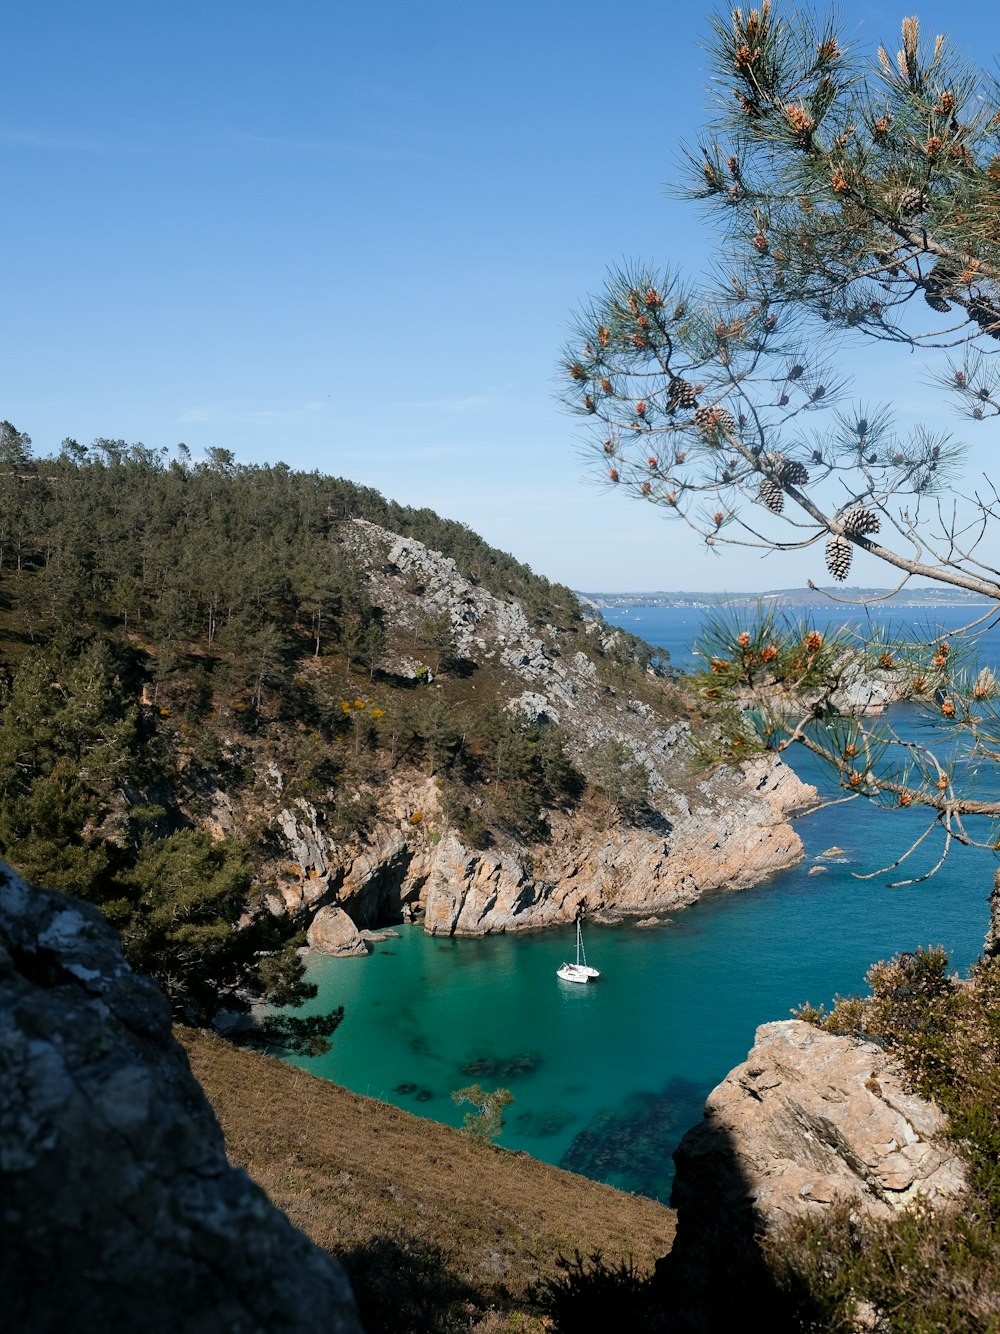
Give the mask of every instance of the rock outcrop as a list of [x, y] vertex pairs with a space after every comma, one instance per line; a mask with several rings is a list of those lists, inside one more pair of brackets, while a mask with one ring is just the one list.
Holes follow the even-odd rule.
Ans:
[[332, 905], [326, 905], [317, 911], [308, 929], [307, 938], [309, 947], [317, 952], [337, 957], [353, 957], [366, 955], [369, 951], [368, 945], [352, 919], [343, 908]]
[[[550, 812], [551, 838], [526, 857], [510, 850], [469, 850], [441, 818], [439, 795], [433, 783], [419, 778], [410, 789], [399, 780], [382, 798], [383, 817], [363, 847], [343, 850], [322, 834], [320, 812], [303, 802], [282, 812], [282, 826], [289, 833], [281, 903], [286, 910], [309, 916], [309, 944], [315, 950], [340, 955], [364, 952], [359, 934], [351, 929], [419, 915], [429, 933], [473, 935], [531, 929], [572, 921], [578, 909], [611, 917], [640, 916], [690, 905], [710, 888], [744, 889], [799, 861], [802, 845], [786, 814], [813, 794], [787, 767], [759, 761], [734, 774], [721, 774], [697, 787], [694, 800], [661, 786], [655, 816], [644, 824], [589, 825], [561, 812]], [[295, 856], [303, 857], [297, 876], [287, 874]], [[415, 808], [423, 815], [418, 825], [411, 823]]]
[[[687, 777], [693, 747], [687, 718], [661, 719], [648, 704], [600, 679], [594, 658], [578, 648], [562, 652], [562, 631], [551, 625], [535, 631], [519, 603], [505, 600], [462, 577], [453, 561], [419, 543], [358, 519], [349, 525], [347, 542], [370, 573], [370, 596], [390, 612], [393, 624], [416, 627], [429, 613], [449, 619], [457, 654], [492, 673], [509, 708], [560, 724], [577, 761], [602, 740], [621, 741], [650, 774], [650, 809], [647, 821], [605, 827], [567, 812], [549, 811], [551, 840], [531, 848], [529, 857], [515, 850], [476, 851], [463, 845], [442, 814], [439, 789], [430, 777], [398, 771], [377, 793], [378, 817], [364, 846], [339, 847], [324, 829], [321, 803], [297, 799], [281, 806], [271, 837], [281, 848], [274, 864], [274, 906], [304, 919], [313, 949], [357, 953], [339, 913], [346, 913], [359, 929], [419, 915], [431, 933], [472, 935], [535, 928], [572, 920], [577, 911], [637, 917], [690, 904], [710, 888], [746, 888], [800, 860], [803, 847], [787, 816], [816, 797], [776, 756], [766, 756], [698, 782]], [[592, 621], [586, 633], [610, 652], [618, 632]]]
[[[685, 1309], [711, 1311], [714, 1293], [746, 1283], [759, 1263], [758, 1239], [803, 1216], [821, 1215], [836, 1201], [847, 1201], [857, 1215], [885, 1219], [920, 1198], [937, 1207], [958, 1199], [966, 1187], [963, 1161], [942, 1135], [946, 1119], [936, 1106], [907, 1091], [902, 1071], [880, 1047], [850, 1038], [832, 1035], [799, 1020], [763, 1024], [748, 1058], [709, 1095], [703, 1122], [686, 1134], [675, 1154], [677, 1173], [672, 1202], [679, 1212], [677, 1241], [667, 1263], [672, 1282], [685, 1292]], [[690, 1328], [715, 1328], [693, 1319]]]
[[0, 863], [0, 1283], [5, 1328], [52, 1334], [73, 1330], [143, 1330], [150, 1334], [275, 1334], [279, 1331], [361, 1332], [348, 1282], [338, 1264], [290, 1225], [243, 1172], [228, 1167], [219, 1126], [171, 1032], [168, 1004], [152, 981], [133, 975], [121, 955], [114, 933], [95, 909], [61, 895], [35, 890]]
[[989, 901], [990, 911], [989, 924], [984, 944], [984, 957], [988, 960], [994, 959], [1000, 955], [1000, 869], [994, 875], [994, 879]]

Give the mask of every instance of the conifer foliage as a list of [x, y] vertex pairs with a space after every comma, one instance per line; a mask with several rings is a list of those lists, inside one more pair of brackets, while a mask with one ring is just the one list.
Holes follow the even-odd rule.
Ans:
[[[898, 424], [902, 395], [887, 377], [884, 403], [850, 403], [845, 379], [830, 356], [831, 334], [929, 351], [938, 385], [975, 433], [1000, 414], [1000, 88], [940, 37], [925, 39], [915, 18], [903, 19], [899, 50], [854, 51], [834, 23], [766, 1], [715, 17], [709, 48], [717, 113], [699, 143], [688, 151], [689, 178], [681, 193], [707, 209], [725, 235], [715, 287], [698, 291], [673, 269], [634, 265], [611, 271], [602, 292], [582, 310], [562, 362], [567, 406], [582, 417], [599, 479], [661, 509], [707, 545], [799, 553], [804, 572], [841, 583], [859, 571], [858, 552], [884, 562], [898, 590], [917, 576], [1000, 602], [1000, 575], [994, 550], [1000, 499], [990, 479], [962, 484], [963, 444], [948, 432]], [[950, 838], [974, 842], [960, 816], [1000, 814], [1000, 803], [976, 800], [953, 787], [950, 767], [869, 733], [844, 737], [842, 749], [819, 745], [806, 727], [768, 711], [769, 697], [750, 699], [745, 682], [734, 688], [743, 707], [755, 706], [768, 746], [804, 742], [826, 756], [850, 790], [902, 805], [927, 804]], [[1000, 738], [994, 678], [961, 676], [944, 638], [908, 655], [900, 645], [858, 646], [865, 664], [896, 673], [893, 689], [912, 693], [967, 730], [974, 753], [995, 758]], [[715, 643], [712, 694], [758, 633], [748, 618], [729, 643]], [[809, 705], [821, 714], [831, 698], [833, 681]]]
[[[211, 814], [212, 794], [223, 787], [242, 813], [267, 809], [265, 771], [279, 772], [284, 802], [312, 799], [337, 841], [361, 840], [374, 812], [377, 779], [404, 760], [440, 775], [447, 806], [482, 844], [497, 831], [513, 839], [545, 837], [547, 808], [573, 799], [581, 780], [568, 761], [561, 731], [490, 706], [488, 690], [452, 702], [447, 673], [472, 666], [457, 662], [449, 625], [396, 626], [343, 537], [352, 518], [365, 518], [444, 551], [473, 579], [503, 597], [520, 596], [537, 622], [575, 628], [581, 615], [571, 591], [548, 583], [459, 524], [400, 506], [349, 482], [285, 467], [244, 467], [221, 448], [196, 464], [184, 446], [173, 454], [105, 438], [88, 447], [67, 439], [56, 458], [34, 458], [28, 435], [0, 422], [0, 854], [31, 879], [94, 901], [119, 929], [129, 963], [159, 980], [180, 1021], [208, 1025], [222, 1010], [255, 1015], [254, 1039], [313, 1052], [332, 1034], [341, 1014], [263, 1017], [258, 1003], [293, 1007], [313, 996], [296, 949], [305, 941], [293, 918], [269, 910], [268, 858], [274, 854], [266, 816], [223, 839]], [[390, 638], [398, 652], [426, 657], [422, 681], [403, 681], [380, 669]]]
[[[564, 361], [569, 406], [590, 420], [593, 448], [604, 479], [680, 517], [706, 541], [797, 551], [838, 538], [874, 553], [905, 576], [920, 574], [992, 597], [1000, 595], [997, 573], [977, 561], [975, 519], [990, 502], [970, 495], [972, 517], [959, 542], [937, 512], [937, 499], [956, 481], [963, 448], [948, 433], [897, 430], [890, 384], [883, 407], [846, 406], [843, 379], [826, 357], [829, 327], [910, 346], [946, 349], [939, 379], [970, 422], [997, 416], [1000, 408], [993, 357], [1000, 331], [1000, 98], [993, 80], [957, 56], [943, 39], [922, 40], [917, 19], [905, 18], [898, 53], [880, 48], [872, 62], [852, 51], [832, 22], [816, 23], [804, 11], [778, 10], [767, 1], [714, 20], [710, 52], [720, 113], [701, 143], [689, 152], [692, 178], [683, 193], [708, 206], [726, 232], [724, 271], [717, 291], [694, 291], [673, 271], [637, 266], [611, 272], [603, 293], [583, 311]], [[847, 573], [851, 553], [838, 541], [826, 556], [836, 579]]]

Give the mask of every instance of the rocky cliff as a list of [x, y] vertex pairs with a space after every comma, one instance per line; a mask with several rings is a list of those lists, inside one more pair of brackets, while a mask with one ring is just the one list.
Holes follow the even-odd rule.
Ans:
[[168, 1005], [153, 982], [133, 974], [119, 952], [116, 935], [92, 906], [31, 888], [0, 862], [0, 1278], [4, 1328], [41, 1334], [142, 1329], [154, 1334], [275, 1334], [279, 1331], [361, 1334], [350, 1289], [338, 1264], [288, 1223], [244, 1173], [228, 1166], [218, 1124], [171, 1032]]
[[679, 1328], [706, 1331], [719, 1327], [727, 1301], [743, 1302], [757, 1283], [767, 1285], [760, 1264], [759, 1240], [802, 1217], [821, 1217], [837, 1201], [847, 1201], [857, 1218], [886, 1219], [919, 1200], [936, 1209], [960, 1199], [967, 1188], [967, 1168], [952, 1144], [944, 1138], [945, 1118], [937, 1107], [910, 1092], [904, 1071], [877, 1045], [831, 1034], [799, 1020], [761, 1025], [747, 1060], [732, 1071], [707, 1099], [704, 1120], [686, 1134], [675, 1154], [677, 1170], [672, 1203], [678, 1210], [678, 1235], [666, 1268], [687, 1317]]
[[[599, 672], [599, 660], [614, 649], [617, 632], [593, 621], [585, 625], [592, 652], [576, 647], [580, 637], [551, 624], [534, 629], [520, 603], [499, 597], [462, 576], [454, 562], [411, 538], [401, 538], [363, 519], [353, 521], [344, 539], [367, 572], [370, 597], [386, 610], [395, 626], [417, 625], [432, 612], [450, 626], [454, 652], [468, 665], [489, 672], [490, 686], [508, 708], [560, 725], [577, 760], [603, 741], [621, 742], [649, 774], [650, 797], [642, 820], [597, 820], [593, 811], [548, 811], [551, 837], [537, 844], [476, 850], [465, 845], [443, 811], [439, 784], [424, 774], [399, 768], [375, 787], [376, 819], [366, 840], [341, 841], [328, 832], [322, 800], [282, 800], [280, 772], [271, 768], [272, 901], [308, 924], [312, 946], [336, 953], [363, 953], [366, 944], [357, 931], [404, 918], [421, 917], [432, 934], [472, 934], [536, 928], [571, 920], [578, 910], [615, 916], [666, 912], [691, 903], [709, 888], [746, 888], [801, 858], [801, 842], [788, 821], [788, 813], [807, 804], [816, 794], [775, 757], [763, 757], [706, 778], [691, 777], [692, 729], [685, 716], [665, 717], [624, 680], [614, 685]], [[425, 664], [397, 653], [381, 665], [398, 676], [429, 674]], [[215, 807], [221, 832], [237, 832], [241, 816], [219, 792]]]

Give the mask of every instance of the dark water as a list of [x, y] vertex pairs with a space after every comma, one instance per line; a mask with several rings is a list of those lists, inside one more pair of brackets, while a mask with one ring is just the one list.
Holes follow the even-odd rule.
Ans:
[[[807, 850], [804, 863], [749, 891], [712, 894], [659, 930], [590, 926], [587, 938], [589, 960], [603, 971], [599, 984], [581, 988], [559, 982], [554, 971], [573, 949], [572, 929], [470, 940], [432, 939], [412, 926], [364, 960], [313, 959], [309, 975], [320, 984], [322, 1005], [345, 1004], [346, 1016], [328, 1056], [303, 1065], [343, 1085], [439, 1120], [462, 1123], [450, 1092], [473, 1082], [513, 1090], [501, 1144], [621, 1187], [666, 1200], [672, 1175], [671, 1151], [685, 1129], [699, 1119], [705, 1095], [748, 1051], [757, 1024], [787, 1017], [792, 1006], [862, 989], [865, 971], [874, 960], [921, 945], [944, 944], [959, 970], [969, 966], [981, 949], [995, 858], [991, 852], [958, 847], [933, 879], [909, 888], [887, 889], [888, 875], [862, 881], [851, 873], [873, 871], [903, 850], [924, 826], [915, 810], [883, 812], [858, 801], [817, 811], [796, 824]], [[684, 663], [702, 614], [684, 609], [647, 608], [612, 617]], [[910, 704], [894, 709], [895, 725], [908, 736], [941, 744], [940, 720]], [[970, 613], [944, 609], [919, 617], [928, 639], [966, 622]], [[794, 761], [800, 776], [833, 791], [828, 775], [805, 753]], [[1000, 648], [995, 631], [979, 643], [980, 661], [1000, 667]], [[807, 875], [818, 855], [836, 844], [845, 851], [822, 875]], [[908, 611], [879, 614], [895, 624], [915, 617]], [[936, 844], [919, 865], [925, 870], [939, 854]]]

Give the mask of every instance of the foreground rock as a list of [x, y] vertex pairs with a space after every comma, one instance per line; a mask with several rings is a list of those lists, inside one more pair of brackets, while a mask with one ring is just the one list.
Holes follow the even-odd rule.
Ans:
[[[671, 1278], [687, 1292], [686, 1309], [710, 1311], [719, 1294], [750, 1286], [759, 1261], [756, 1240], [803, 1216], [821, 1216], [837, 1200], [848, 1201], [857, 1215], [885, 1219], [922, 1197], [936, 1208], [960, 1198], [967, 1184], [963, 1162], [942, 1135], [946, 1119], [936, 1106], [906, 1091], [900, 1069], [875, 1045], [828, 1034], [799, 1020], [762, 1025], [746, 1062], [734, 1069], [708, 1098], [704, 1121], [686, 1134], [675, 1154], [677, 1173], [672, 1202], [679, 1212], [677, 1240], [669, 1262]], [[694, 1317], [687, 1329], [713, 1328], [710, 1317], [704, 1326]]]
[[322, 1330], [342, 1334], [361, 1331], [348, 1283], [337, 1263], [295, 1230], [246, 1176], [226, 1162], [221, 1130], [170, 1031], [168, 1005], [153, 982], [133, 975], [121, 956], [114, 933], [91, 906], [32, 888], [0, 863], [0, 1237], [0, 1284], [5, 1328], [52, 1334], [68, 1331], [142, 1330], [149, 1334], [247, 1334]]

